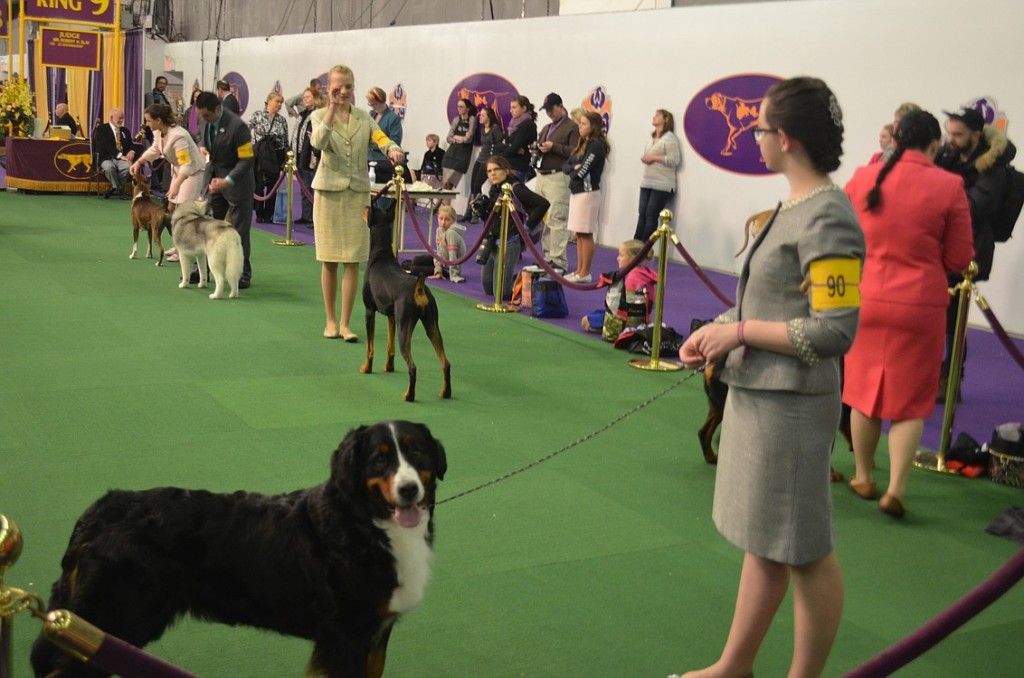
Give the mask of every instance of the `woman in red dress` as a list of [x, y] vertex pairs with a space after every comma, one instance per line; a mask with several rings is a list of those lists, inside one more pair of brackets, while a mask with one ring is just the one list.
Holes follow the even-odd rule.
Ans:
[[923, 420], [933, 412], [944, 345], [945, 317], [948, 300], [946, 273], [966, 269], [974, 255], [969, 207], [961, 178], [934, 166], [933, 159], [940, 143], [940, 123], [927, 111], [915, 111], [903, 116], [895, 135], [896, 152], [885, 162], [859, 168], [845, 188], [858, 215], [865, 236], [866, 255], [860, 288], [862, 299], [858, 332], [845, 361], [844, 402], [853, 408], [851, 423], [856, 469], [849, 486], [862, 498], [874, 499], [878, 492], [871, 476], [883, 418], [891, 421], [889, 436], [890, 482], [878, 505], [882, 511], [894, 517], [902, 517], [908, 475], [923, 431]]

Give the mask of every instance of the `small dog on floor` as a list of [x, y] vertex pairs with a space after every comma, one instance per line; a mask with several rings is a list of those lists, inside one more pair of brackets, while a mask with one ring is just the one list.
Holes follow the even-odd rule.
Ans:
[[[241, 491], [227, 494], [167, 487], [140, 491], [112, 490], [89, 507], [77, 521], [62, 561], [62, 574], [52, 588], [48, 609], [66, 609], [113, 635], [141, 648], [158, 638], [185, 613], [207, 621], [261, 628], [314, 641], [307, 676], [378, 677], [383, 673], [388, 640], [397, 619], [421, 603], [433, 561], [433, 523], [436, 487], [448, 468], [444, 448], [424, 425], [405, 421], [388, 421], [351, 430], [331, 456], [329, 480], [314, 487], [274, 496]], [[66, 678], [107, 675], [65, 654], [42, 635], [35, 642], [31, 657], [35, 675]]]
[[165, 229], [171, 231], [170, 215], [166, 206], [155, 203], [152, 198], [149, 185], [149, 180], [142, 172], [137, 172], [132, 179], [132, 202], [130, 210], [130, 217], [133, 229], [133, 244], [130, 259], [137, 259], [139, 231], [144, 229], [148, 236], [147, 258], [153, 258], [153, 242], [155, 238], [159, 251], [159, 256], [156, 266], [162, 266], [165, 252], [161, 238], [161, 232]]
[[207, 263], [215, 281], [215, 290], [209, 295], [210, 299], [220, 299], [226, 285], [230, 290], [228, 295], [231, 299], [238, 297], [239, 283], [243, 268], [243, 254], [241, 238], [230, 222], [216, 219], [209, 215], [207, 201], [197, 200], [179, 204], [171, 218], [173, 242], [178, 251], [182, 274], [179, 288], [188, 288], [192, 262], [197, 262], [199, 274], [198, 287], [203, 288], [207, 286]]
[[370, 250], [364, 278], [363, 299], [366, 312], [366, 338], [367, 346], [366, 361], [360, 369], [361, 373], [371, 373], [374, 359], [374, 337], [376, 312], [388, 317], [387, 353], [384, 370], [389, 373], [394, 370], [396, 325], [399, 349], [408, 367], [409, 384], [403, 400], [410, 402], [415, 400], [417, 368], [411, 354], [412, 333], [417, 322], [421, 321], [440, 361], [443, 374], [443, 384], [439, 396], [443, 398], [451, 398], [450, 364], [445, 353], [442, 336], [439, 329], [437, 304], [425, 282], [425, 275], [414, 277], [405, 272], [394, 256], [392, 248], [392, 232], [393, 220], [385, 210], [372, 206], [365, 209], [364, 217], [370, 230]]
[[[722, 423], [726, 398], [728, 393], [728, 386], [721, 378], [721, 373], [724, 366], [724, 360], [708, 363], [704, 370], [704, 388], [708, 403], [708, 412], [705, 420], [698, 432], [699, 441], [706, 464], [717, 465], [718, 456], [713, 446], [714, 435]], [[850, 408], [843, 403], [838, 431], [847, 443], [851, 452], [853, 448], [850, 424]], [[835, 470], [833, 465], [830, 472], [830, 478], [832, 482], [842, 482], [844, 478], [843, 474]]]

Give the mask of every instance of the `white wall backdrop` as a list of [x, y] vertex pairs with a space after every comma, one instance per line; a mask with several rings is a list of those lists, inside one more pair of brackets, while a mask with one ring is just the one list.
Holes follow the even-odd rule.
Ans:
[[[810, 0], [668, 9], [640, 12], [378, 29], [230, 40], [219, 45], [219, 74], [237, 70], [246, 80], [251, 94], [247, 115], [261, 108], [265, 95], [279, 79], [287, 97], [300, 92], [310, 80], [338, 62], [350, 66], [356, 74], [357, 104], [372, 85], [389, 92], [400, 82], [408, 95], [403, 144], [415, 168], [423, 154], [425, 134], [447, 132], [446, 103], [453, 85], [472, 73], [493, 72], [506, 78], [538, 105], [549, 91], [558, 92], [570, 108], [600, 84], [612, 99], [611, 161], [605, 177], [606, 209], [598, 240], [614, 246], [633, 235], [643, 148], [655, 108], [674, 112], [684, 149], [674, 227], [684, 245], [703, 267], [735, 272], [741, 263], [732, 257], [742, 241], [742, 225], [749, 214], [772, 207], [786, 192], [785, 181], [778, 176], [753, 177], [725, 172], [700, 158], [685, 141], [681, 119], [692, 97], [711, 82], [738, 74], [815, 75], [829, 82], [844, 109], [846, 129], [844, 165], [833, 176], [841, 184], [877, 149], [877, 132], [901, 102], [913, 101], [937, 115], [979, 96], [993, 96], [1009, 119], [1008, 136], [1024, 146], [1024, 93], [1017, 70], [1024, 61], [1024, 44], [1019, 34], [1024, 22], [1024, 4], [993, 0], [976, 0], [969, 11], [957, 0]], [[1024, 335], [1024, 225], [1012, 241], [997, 246], [993, 277], [980, 288], [1008, 330]], [[183, 73], [187, 90], [194, 79], [209, 89], [215, 78], [216, 41], [147, 45]], [[977, 312], [971, 322], [985, 324]]]

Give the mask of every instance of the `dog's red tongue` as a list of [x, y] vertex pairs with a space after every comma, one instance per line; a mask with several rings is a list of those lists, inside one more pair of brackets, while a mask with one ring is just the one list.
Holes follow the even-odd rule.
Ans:
[[416, 504], [406, 507], [396, 507], [394, 511], [394, 515], [398, 523], [405, 528], [414, 528], [419, 524], [422, 518], [422, 509]]

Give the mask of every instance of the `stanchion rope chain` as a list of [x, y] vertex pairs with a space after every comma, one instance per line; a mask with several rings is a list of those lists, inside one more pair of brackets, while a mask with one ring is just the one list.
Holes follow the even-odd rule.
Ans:
[[435, 505], [446, 503], [476, 492], [513, 477], [554, 458], [569, 450], [578, 446], [602, 434], [637, 412], [645, 408], [698, 374], [703, 374], [703, 367], [693, 371], [688, 375], [674, 382], [660, 392], [638, 404], [615, 418], [600, 428], [542, 457], [489, 481], [436, 502]]
[[428, 241], [417, 218], [414, 205], [407, 191], [404, 195], [405, 209], [413, 224], [414, 230], [418, 238], [433, 259], [445, 266], [455, 266], [466, 262], [474, 255], [487, 236], [491, 224], [497, 212], [493, 210], [485, 222], [479, 238], [472, 247], [468, 248], [465, 256], [454, 260], [443, 259]]

